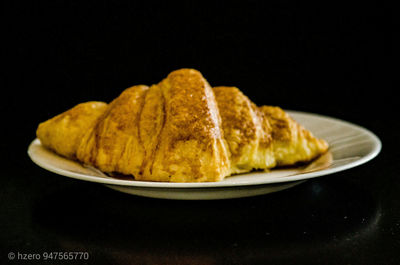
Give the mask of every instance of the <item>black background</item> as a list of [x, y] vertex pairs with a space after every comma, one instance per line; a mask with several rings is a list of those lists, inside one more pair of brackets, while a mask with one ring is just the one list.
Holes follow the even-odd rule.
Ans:
[[[286, 1], [270, 6], [263, 1], [221, 2], [188, 1], [180, 3], [145, 1], [123, 4], [103, 1], [67, 2], [10, 2], [4, 2], [3, 29], [3, 95], [0, 109], [3, 115], [1, 148], [3, 165], [0, 194], [1, 216], [1, 260], [5, 259], [8, 252], [38, 253], [42, 251], [87, 251], [92, 255], [88, 263], [175, 264], [282, 264], [291, 263], [326, 264], [398, 264], [400, 243], [399, 157], [397, 132], [399, 127], [395, 112], [397, 94], [393, 84], [393, 23], [392, 7], [374, 3], [350, 6], [331, 3], [321, 5], [291, 4]], [[37, 124], [81, 102], [92, 100], [110, 101], [131, 85], [157, 83], [171, 71], [185, 67], [199, 69], [212, 86], [223, 85], [237, 86], [257, 104], [276, 105], [289, 109], [318, 113], [346, 120], [370, 129], [382, 140], [383, 150], [378, 157], [366, 165], [327, 177], [320, 178], [286, 191], [253, 198], [211, 202], [183, 202], [155, 200], [120, 194], [95, 184], [81, 182], [57, 176], [35, 166], [26, 155], [26, 148], [34, 138]]]

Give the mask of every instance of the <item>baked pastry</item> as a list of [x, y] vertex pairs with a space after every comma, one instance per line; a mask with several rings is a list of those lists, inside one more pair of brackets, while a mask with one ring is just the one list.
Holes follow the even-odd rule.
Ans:
[[36, 133], [42, 144], [50, 149], [63, 156], [72, 159], [77, 159], [76, 154], [82, 138], [88, 130], [91, 130], [95, 125], [99, 117], [104, 113], [107, 108], [107, 104], [103, 102], [90, 101], [92, 102], [81, 103], [71, 109], [45, 122], [39, 124]]
[[39, 125], [37, 135], [43, 145], [61, 155], [95, 167], [104, 172], [131, 175], [137, 180], [177, 182], [190, 182], [219, 181], [232, 174], [248, 172], [254, 169], [268, 169], [278, 166], [310, 161], [326, 151], [329, 147], [325, 141], [316, 138], [292, 119], [281, 108], [266, 106], [258, 107], [252, 102], [236, 87], [218, 87], [212, 88], [200, 73], [193, 69], [181, 69], [171, 73], [158, 84], [150, 86], [140, 85], [128, 88], [109, 104], [101, 102], [89, 102], [81, 104]]
[[248, 172], [254, 169], [265, 169], [272, 168], [276, 166], [287, 166], [302, 162], [308, 162], [327, 151], [328, 147], [327, 143], [321, 139], [317, 139], [308, 131], [295, 121], [279, 107], [267, 106], [258, 107], [252, 102], [236, 87], [215, 87], [214, 89], [222, 121], [224, 136], [230, 149], [231, 173], [239, 173]]

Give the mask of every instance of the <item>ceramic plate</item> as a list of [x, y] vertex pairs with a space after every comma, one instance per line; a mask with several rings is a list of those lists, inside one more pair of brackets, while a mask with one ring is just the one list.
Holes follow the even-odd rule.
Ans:
[[287, 111], [293, 118], [313, 133], [316, 137], [325, 139], [330, 145], [329, 152], [306, 166], [291, 168], [274, 169], [267, 172], [259, 171], [229, 177], [220, 182], [188, 183], [174, 183], [139, 181], [113, 178], [94, 168], [85, 166], [77, 162], [66, 159], [48, 150], [41, 145], [40, 140], [36, 139], [29, 145], [28, 152], [31, 159], [38, 165], [52, 172], [65, 176], [77, 179], [105, 184], [106, 186], [119, 191], [131, 194], [156, 198], [193, 200], [222, 199], [246, 197], [270, 193], [292, 187], [308, 179], [338, 172], [360, 165], [374, 158], [380, 152], [381, 143], [377, 136], [366, 129], [348, 122], [315, 114], [293, 111]]

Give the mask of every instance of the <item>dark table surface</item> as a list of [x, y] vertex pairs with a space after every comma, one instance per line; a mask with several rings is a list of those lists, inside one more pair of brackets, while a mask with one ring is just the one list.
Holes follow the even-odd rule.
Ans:
[[[361, 6], [328, 6], [279, 4], [269, 7], [266, 1], [255, 1], [206, 4], [187, 1], [176, 6], [168, 1], [130, 1], [130, 5], [101, 3], [47, 3], [4, 1], [4, 63], [7, 67], [1, 104], [2, 122], [0, 197], [0, 264], [297, 264], [400, 264], [400, 193], [399, 128], [395, 90], [392, 82], [393, 68], [389, 67], [392, 56], [391, 8], [365, 3]], [[154, 84], [171, 71], [183, 67], [192, 67], [200, 70], [212, 85], [236, 85], [257, 104], [279, 105], [284, 108], [328, 115], [358, 124], [374, 132], [382, 140], [383, 150], [374, 160], [353, 169], [307, 181], [295, 187], [275, 193], [249, 198], [208, 201], [178, 201], [153, 199], [119, 193], [99, 184], [75, 180], [54, 174], [38, 167], [27, 156], [28, 145], [34, 138], [37, 124], [81, 102], [91, 100], [111, 101], [125, 88], [139, 83]], [[90, 257], [76, 261], [43, 260], [43, 252], [81, 252]], [[29, 254], [42, 256], [40, 261], [21, 260]]]
[[[38, 167], [31, 162], [23, 149], [19, 155], [12, 152], [15, 168], [2, 171], [0, 200], [1, 214], [1, 238], [2, 260], [7, 260], [8, 253], [23, 254], [32, 253], [41, 255], [45, 252], [87, 252], [90, 258], [77, 262], [84, 264], [289, 264], [398, 264], [400, 241], [400, 182], [398, 178], [398, 157], [392, 157], [391, 148], [389, 143], [379, 156], [367, 164], [339, 173], [307, 181], [300, 185], [280, 192], [248, 198], [207, 201], [180, 201], [153, 199], [119, 193], [99, 184], [85, 182], [56, 175]], [[41, 264], [73, 264], [69, 261], [49, 260], [44, 262], [42, 257]], [[25, 264], [15, 260], [9, 264]]]

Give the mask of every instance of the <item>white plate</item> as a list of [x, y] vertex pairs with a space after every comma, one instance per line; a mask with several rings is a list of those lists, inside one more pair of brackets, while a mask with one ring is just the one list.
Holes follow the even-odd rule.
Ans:
[[366, 129], [348, 122], [315, 114], [293, 111], [287, 111], [293, 118], [318, 137], [326, 140], [330, 146], [330, 152], [306, 167], [275, 169], [268, 172], [254, 172], [232, 176], [220, 182], [184, 183], [153, 182], [117, 179], [108, 176], [98, 170], [64, 158], [48, 150], [41, 145], [40, 140], [36, 139], [29, 145], [28, 152], [31, 159], [38, 165], [52, 172], [72, 178], [104, 184], [113, 189], [126, 193], [155, 198], [195, 200], [222, 199], [255, 196], [285, 189], [299, 184], [307, 179], [330, 174], [348, 169], [362, 164], [374, 158], [381, 151], [381, 143], [377, 136]]

